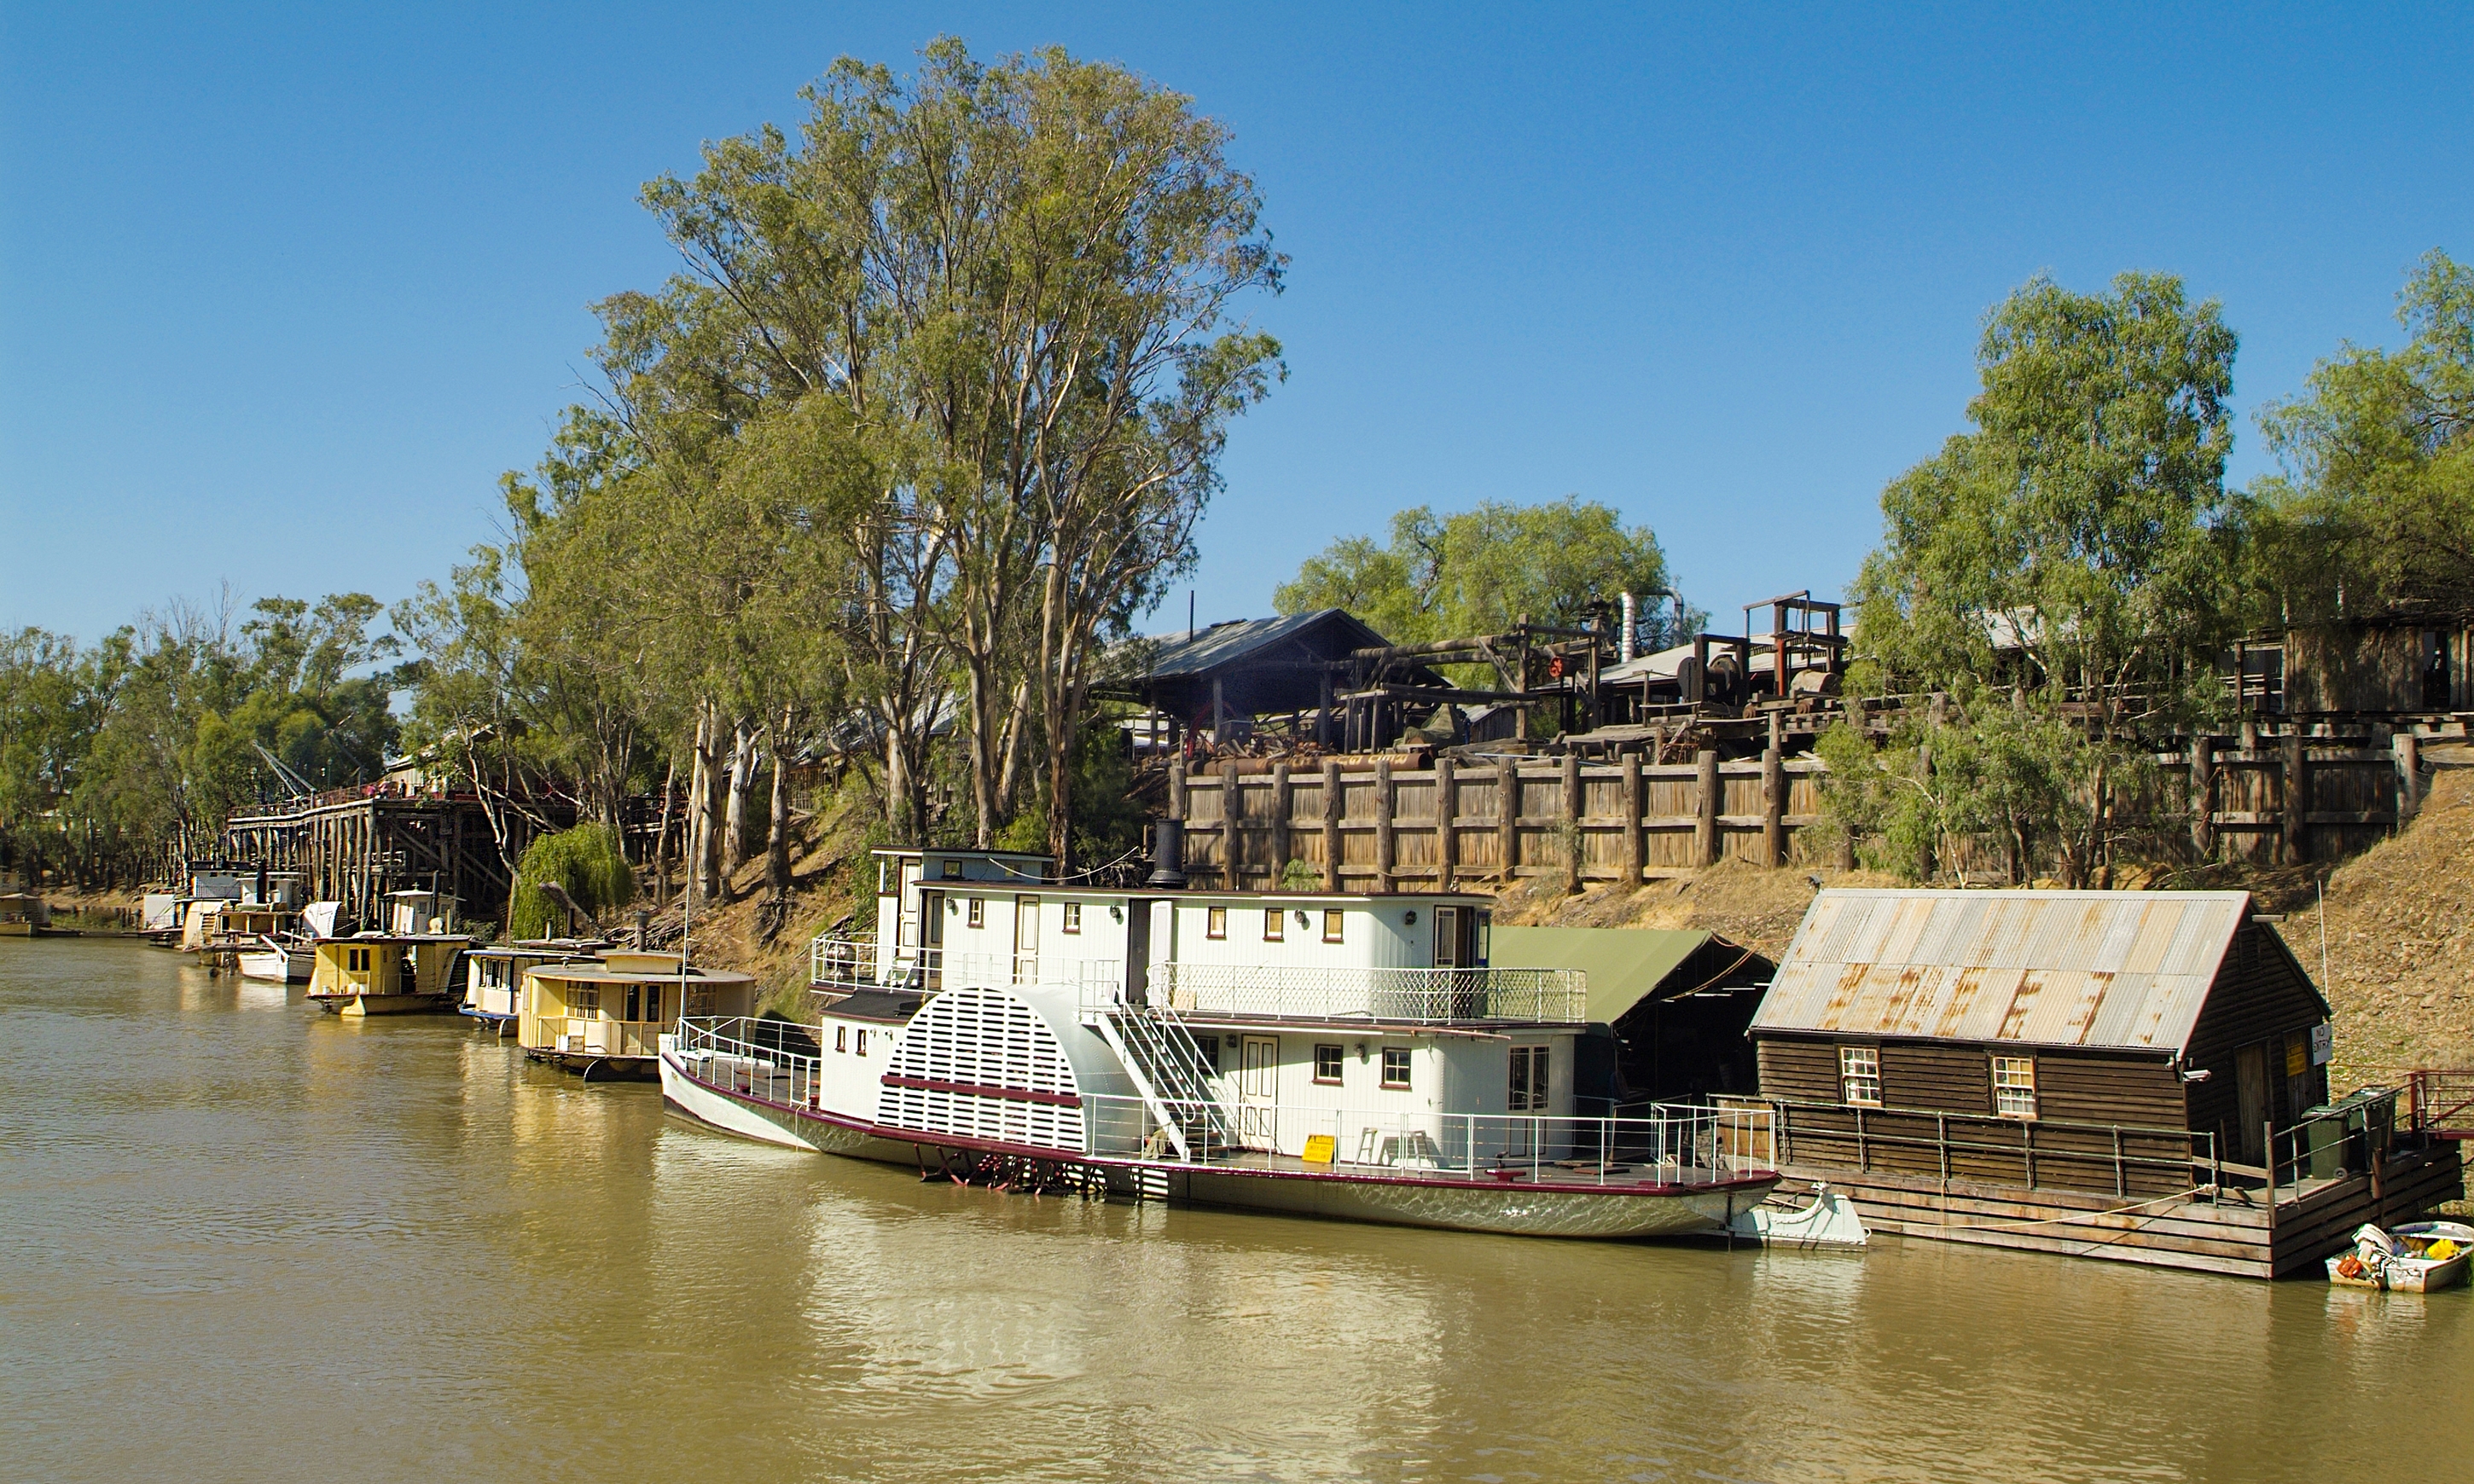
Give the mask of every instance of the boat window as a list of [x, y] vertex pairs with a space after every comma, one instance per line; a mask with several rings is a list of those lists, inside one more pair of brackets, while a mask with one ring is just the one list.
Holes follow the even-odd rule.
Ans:
[[972, 928], [982, 928], [984, 922], [984, 898], [973, 898], [968, 899], [967, 925]]
[[867, 1053], [868, 1031], [861, 1029], [857, 1033], [856, 1043], [856, 1055], [865, 1057]]
[[1323, 911], [1322, 941], [1327, 944], [1338, 944], [1344, 942], [1344, 922], [1345, 913], [1340, 909], [1333, 908]]
[[1437, 907], [1433, 918], [1435, 938], [1433, 963], [1438, 969], [1458, 967], [1460, 955], [1460, 910], [1453, 907]]
[[1067, 902], [1062, 905], [1062, 915], [1061, 931], [1067, 934], [1079, 934], [1081, 924], [1081, 904], [1078, 902]]
[[1339, 1085], [1343, 1081], [1344, 1046], [1337, 1044], [1318, 1043], [1314, 1049], [1314, 1083]]
[[2036, 1118], [2035, 1065], [2032, 1057], [1995, 1056], [1991, 1060], [1991, 1073], [1996, 1112], [1999, 1116], [2023, 1119]]
[[1882, 1100], [1878, 1047], [1841, 1046], [1839, 1052], [1842, 1102], [1865, 1106], [1880, 1106]]
[[1387, 1047], [1382, 1050], [1382, 1088], [1389, 1089], [1408, 1089], [1411, 1085], [1411, 1057], [1409, 1047]]
[[641, 1019], [641, 986], [630, 985], [627, 990], [624, 1018], [630, 1022]]
[[645, 986], [645, 1019], [658, 1023], [663, 1020], [662, 1009], [663, 997], [662, 986], [656, 984]]
[[1265, 942], [1284, 942], [1285, 911], [1277, 907], [1265, 908], [1262, 937]]
[[1197, 1035], [1195, 1041], [1201, 1059], [1206, 1069], [1215, 1074], [1220, 1071], [1220, 1038], [1216, 1035]]
[[572, 988], [569, 993], [569, 1008], [571, 1015], [597, 1015], [600, 1007], [599, 992], [597, 988]]
[[849, 1027], [844, 1025], [836, 1027], [836, 1041], [835, 1048], [837, 1053], [848, 1053]]
[[1206, 939], [1222, 940], [1226, 938], [1227, 909], [1224, 906], [1211, 906], [1206, 909]]
[[1549, 1105], [1550, 1052], [1547, 1046], [1517, 1046], [1511, 1048], [1510, 1078], [1508, 1108], [1513, 1113], [1544, 1113]]

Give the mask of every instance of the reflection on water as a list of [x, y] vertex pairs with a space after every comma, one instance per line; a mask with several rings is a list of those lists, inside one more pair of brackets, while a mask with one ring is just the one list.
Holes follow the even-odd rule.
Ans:
[[742, 1144], [667, 1118], [649, 1085], [585, 1086], [446, 1016], [343, 1021], [284, 993], [131, 944], [10, 941], [0, 955], [0, 1473], [36, 1479], [978, 1478], [2264, 1479], [2449, 1475], [2474, 1447], [2474, 1406], [2448, 1380], [2474, 1368], [2474, 1304], [2463, 1291], [2417, 1299], [1890, 1243], [1858, 1257], [1527, 1241], [991, 1194], [892, 1169]]

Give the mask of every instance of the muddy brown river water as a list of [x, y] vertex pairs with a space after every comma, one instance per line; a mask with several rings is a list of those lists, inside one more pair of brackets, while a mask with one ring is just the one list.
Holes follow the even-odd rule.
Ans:
[[666, 1116], [651, 1086], [585, 1087], [444, 1016], [353, 1023], [129, 942], [0, 941], [0, 1476], [21, 1480], [883, 1479], [2436, 1480], [2474, 1477], [2474, 1301], [2462, 1290], [2421, 1300], [1888, 1241], [1860, 1256], [1800, 1256], [1701, 1245], [1582, 1245], [1013, 1196], [924, 1184], [905, 1171], [742, 1144]]

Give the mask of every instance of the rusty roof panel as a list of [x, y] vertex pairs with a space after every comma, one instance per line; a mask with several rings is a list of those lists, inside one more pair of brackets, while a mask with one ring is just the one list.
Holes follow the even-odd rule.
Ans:
[[1753, 1029], [2179, 1051], [2186, 1043], [2221, 963], [2250, 907], [2246, 893], [1825, 890], [1814, 900], [1754, 1021]]

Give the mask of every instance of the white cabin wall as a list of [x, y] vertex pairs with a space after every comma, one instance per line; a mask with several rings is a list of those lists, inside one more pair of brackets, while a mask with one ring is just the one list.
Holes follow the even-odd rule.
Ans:
[[[821, 1022], [818, 1084], [821, 1105], [826, 1111], [862, 1119], [874, 1120], [882, 1077], [889, 1065], [899, 1029], [879, 1021], [865, 1021], [837, 1017], [827, 1012]], [[866, 1052], [862, 1056], [858, 1049], [861, 1033], [865, 1035]]]

